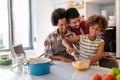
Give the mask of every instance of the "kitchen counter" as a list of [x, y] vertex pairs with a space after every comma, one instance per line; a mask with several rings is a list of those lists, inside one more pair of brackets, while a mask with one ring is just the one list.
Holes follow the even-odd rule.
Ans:
[[12, 66], [5, 67], [1, 66], [3, 67], [0, 66], [0, 75], [2, 80], [91, 80], [91, 77], [94, 76], [92, 75], [96, 73], [102, 75], [103, 75], [110, 72], [110, 69], [97, 66], [92, 66], [86, 70], [82, 71], [79, 71], [74, 68], [71, 63], [66, 63], [59, 61], [54, 61], [54, 63], [51, 67], [51, 70], [49, 74], [39, 76], [35, 76], [25, 72], [23, 68], [23, 66], [20, 66], [16, 68], [11, 71], [10, 68]]

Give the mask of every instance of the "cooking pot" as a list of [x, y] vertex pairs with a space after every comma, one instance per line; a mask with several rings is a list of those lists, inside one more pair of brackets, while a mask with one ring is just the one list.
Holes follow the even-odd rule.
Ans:
[[[35, 63], [37, 62], [33, 63], [28, 62], [27, 65], [29, 69], [30, 74], [35, 75], [42, 75], [46, 74], [50, 72], [50, 67], [52, 64], [49, 59], [39, 59], [39, 62]], [[38, 61], [38, 60], [37, 59], [37, 61]]]

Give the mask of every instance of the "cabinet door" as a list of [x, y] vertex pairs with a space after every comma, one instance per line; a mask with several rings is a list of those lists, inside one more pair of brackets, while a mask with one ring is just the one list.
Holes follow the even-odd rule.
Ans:
[[120, 56], [120, 7], [119, 3], [120, 5], [120, 0], [115, 0], [116, 2], [115, 1], [116, 7], [116, 26], [117, 26], [116, 30], [118, 30], [116, 32], [117, 36], [116, 34], [117, 38], [116, 36], [117, 40], [117, 44], [116, 42], [117, 48], [117, 56]]
[[103, 11], [104, 13], [103, 17], [104, 16], [107, 17], [109, 20], [109, 16], [111, 16], [115, 15], [114, 10], [115, 12], [115, 0], [110, 0], [106, 2], [105, 0], [98, 0], [94, 1], [95, 0], [92, 1], [88, 1], [84, 4], [86, 4], [85, 9], [86, 7], [86, 18], [94, 14], [102, 14]]

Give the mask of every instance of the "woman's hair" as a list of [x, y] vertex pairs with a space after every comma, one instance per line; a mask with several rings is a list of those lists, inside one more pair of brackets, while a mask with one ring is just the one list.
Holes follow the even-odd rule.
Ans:
[[68, 23], [69, 21], [69, 20], [80, 16], [80, 15], [77, 9], [75, 8], [70, 8], [66, 10], [67, 18]]
[[101, 15], [93, 15], [89, 17], [88, 18], [86, 24], [89, 29], [90, 26], [94, 26], [95, 24], [99, 24], [100, 28], [100, 31], [103, 32], [105, 31], [108, 26], [108, 20], [106, 18]]
[[60, 19], [66, 18], [66, 12], [64, 8], [58, 8], [56, 9], [52, 12], [51, 19], [51, 21], [53, 26], [57, 26], [59, 18]]

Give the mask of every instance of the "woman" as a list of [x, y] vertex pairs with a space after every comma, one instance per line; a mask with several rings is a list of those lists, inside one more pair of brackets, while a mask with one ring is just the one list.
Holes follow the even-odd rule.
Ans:
[[74, 61], [74, 57], [69, 54], [66, 52], [66, 48], [62, 45], [62, 39], [66, 39], [66, 38], [74, 36], [74, 33], [73, 33], [69, 31], [68, 30], [68, 23], [66, 19], [66, 13], [65, 9], [61, 8], [57, 8], [59, 9], [55, 9], [52, 13], [51, 17], [51, 21], [53, 26], [57, 26], [58, 28], [54, 31], [50, 33], [45, 41], [45, 57], [47, 57], [53, 60], [59, 60], [65, 62], [70, 62]]
[[[102, 58], [105, 42], [105, 41], [98, 36], [99, 33], [105, 31], [107, 27], [108, 23], [107, 19], [104, 17], [100, 15], [92, 15], [94, 16], [90, 16], [88, 19], [86, 24], [89, 30], [89, 34], [83, 35], [79, 35], [71, 38], [65, 39], [63, 40], [63, 44], [67, 49], [68, 53], [72, 54], [70, 53], [73, 53], [74, 54], [79, 52], [79, 55], [80, 59], [89, 59], [90, 61], [90, 65], [94, 64], [95, 63], [101, 59]], [[79, 49], [80, 48], [78, 52], [72, 47], [71, 47], [70, 43], [78, 42], [78, 40], [80, 45]]]

